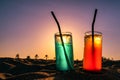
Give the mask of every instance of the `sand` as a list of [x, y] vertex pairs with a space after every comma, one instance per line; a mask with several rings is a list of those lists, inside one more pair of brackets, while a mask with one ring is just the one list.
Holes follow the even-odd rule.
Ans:
[[41, 59], [22, 59], [6, 58], [0, 58], [0, 79], [5, 80], [120, 80], [120, 61], [110, 61], [110, 60], [103, 62], [103, 69], [99, 72], [92, 72], [84, 71], [82, 67], [82, 61], [76, 61], [74, 62], [74, 66], [75, 70], [73, 71], [61, 72], [57, 71], [55, 65], [55, 61], [53, 60], [46, 60], [48, 61]]

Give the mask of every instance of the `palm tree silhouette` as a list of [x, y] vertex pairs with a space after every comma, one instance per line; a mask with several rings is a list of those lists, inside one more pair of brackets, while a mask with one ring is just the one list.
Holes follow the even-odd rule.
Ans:
[[16, 59], [19, 59], [19, 54], [17, 52], [16, 57]]
[[30, 56], [27, 56], [26, 59], [29, 60], [30, 58]]
[[39, 59], [37, 58], [39, 57], [37, 53], [35, 56], [35, 59]]
[[48, 55], [45, 55], [46, 61], [48, 59]]

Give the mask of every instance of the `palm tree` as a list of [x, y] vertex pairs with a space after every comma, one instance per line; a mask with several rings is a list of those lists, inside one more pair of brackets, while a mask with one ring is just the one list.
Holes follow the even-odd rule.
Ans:
[[16, 59], [19, 59], [19, 54], [17, 52], [16, 57]]
[[45, 55], [46, 61], [48, 59], [48, 55]]
[[30, 56], [27, 56], [26, 59], [29, 60], [30, 58]]
[[35, 59], [39, 59], [37, 58], [39, 57], [37, 53], [35, 56]]

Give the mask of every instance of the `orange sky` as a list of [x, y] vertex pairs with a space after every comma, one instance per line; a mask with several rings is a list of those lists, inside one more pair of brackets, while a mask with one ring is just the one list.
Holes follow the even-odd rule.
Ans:
[[62, 31], [64, 32], [68, 31], [72, 33], [73, 41], [74, 55], [74, 59], [83, 59], [84, 47], [84, 33], [91, 30], [91, 25], [95, 8], [97, 8], [98, 12], [96, 21], [95, 26], [95, 30], [103, 33], [103, 50], [102, 55], [109, 58], [113, 57], [115, 59], [120, 59], [120, 53], [119, 55], [120, 49], [119, 44], [120, 38], [117, 34], [120, 34], [120, 22], [119, 24], [120, 18], [120, 13], [119, 6], [120, 8], [119, 2], [103, 0], [99, 1], [85, 1], [79, 0], [81, 1], [75, 0], [71, 0], [67, 1], [63, 0], [57, 1], [46, 1], [40, 0], [32, 1], [34, 0], [28, 1], [30, 0], [23, 1], [25, 0], [17, 1], [7, 1], [1, 0], [0, 3], [0, 8], [1, 12], [0, 17], [0, 57], [15, 57], [16, 54], [19, 53], [21, 58], [22, 57], [24, 58], [29, 55], [33, 58], [34, 58], [35, 54], [39, 54], [40, 58], [44, 58], [45, 55], [48, 54], [49, 58], [52, 59], [55, 57], [54, 34], [59, 31], [58, 30], [57, 26], [50, 12], [50, 11], [54, 11], [61, 25]]

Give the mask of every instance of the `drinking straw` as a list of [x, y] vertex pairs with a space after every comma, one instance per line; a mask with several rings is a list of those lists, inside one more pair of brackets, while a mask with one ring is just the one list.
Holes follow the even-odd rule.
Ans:
[[94, 25], [96, 18], [97, 13], [97, 9], [95, 9], [95, 11], [92, 24], [92, 54], [94, 51]]
[[57, 24], [60, 36], [63, 48], [66, 59], [69, 67], [72, 69], [72, 68], [69, 61], [66, 50], [65, 49], [64, 40], [63, 42], [62, 34], [61, 30], [60, 25], [53, 11], [51, 11], [51, 13]]

